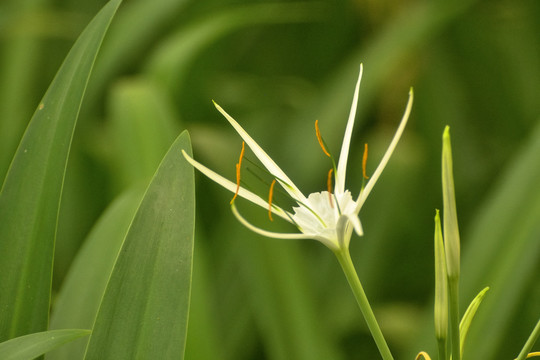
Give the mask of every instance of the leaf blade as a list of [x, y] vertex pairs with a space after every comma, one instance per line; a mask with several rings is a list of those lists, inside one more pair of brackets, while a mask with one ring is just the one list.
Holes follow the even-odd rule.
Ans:
[[92, 359], [173, 358], [183, 358], [187, 328], [187, 319], [190, 295], [194, 226], [194, 178], [193, 169], [181, 155], [181, 149], [191, 152], [190, 140], [187, 132], [183, 132], [171, 147], [161, 164], [146, 192], [144, 198], [129, 230], [107, 287], [94, 327], [85, 358]]
[[53, 256], [57, 219], [66, 165], [77, 117], [92, 68], [103, 38], [121, 0], [111, 0], [92, 21], [74, 45], [38, 107], [20, 143], [5, 180], [0, 195], [0, 254], [0, 273], [11, 274], [0, 279], [0, 341], [20, 335], [47, 329]]
[[[109, 207], [98, 221], [88, 236], [73, 263], [55, 302], [51, 319], [51, 329], [74, 328], [92, 328], [98, 309], [117, 257], [129, 227], [144, 194], [144, 188], [139, 186], [119, 196]], [[60, 360], [83, 359], [88, 341], [81, 340], [66, 345], [45, 355], [47, 360]]]
[[75, 329], [64, 329], [60, 330], [54, 330], [30, 334], [12, 339], [4, 342], [0, 344], [0, 358], [6, 360], [30, 360], [64, 344], [79, 338], [90, 334], [91, 330]]

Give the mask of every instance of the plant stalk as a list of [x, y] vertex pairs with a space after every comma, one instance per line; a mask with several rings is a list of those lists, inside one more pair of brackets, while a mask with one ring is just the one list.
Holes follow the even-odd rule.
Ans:
[[375, 342], [383, 359], [386, 360], [393, 360], [393, 357], [388, 346], [379, 326], [357, 274], [355, 269], [348, 249], [342, 249], [334, 252], [343, 270], [356, 299], [362, 313]]
[[459, 277], [449, 277], [448, 281], [449, 293], [449, 310], [451, 345], [451, 352], [453, 360], [461, 360], [460, 339], [460, 332], [459, 325], [460, 327], [459, 308], [459, 298], [458, 294], [459, 282]]
[[447, 360], [447, 354], [446, 339], [438, 339], [438, 359], [441, 360]]
[[540, 318], [536, 325], [526, 343], [518, 356], [516, 360], [522, 360], [526, 359], [529, 352], [540, 335]]

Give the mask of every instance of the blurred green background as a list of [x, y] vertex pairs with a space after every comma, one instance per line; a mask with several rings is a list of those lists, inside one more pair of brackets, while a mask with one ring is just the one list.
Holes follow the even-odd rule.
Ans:
[[[464, 356], [477, 359], [510, 359], [516, 356], [540, 314], [540, 87], [540, 2], [534, 0], [356, 1], [126, 0], [113, 22], [95, 66], [75, 134], [62, 201], [55, 260], [54, 289], [58, 290], [88, 232], [107, 206], [123, 192], [149, 180], [167, 149], [180, 131], [188, 128], [193, 139], [195, 158], [233, 180], [241, 140], [211, 104], [213, 98], [245, 127], [306, 194], [324, 189], [329, 165], [316, 140], [312, 123], [317, 119], [330, 150], [338, 154], [360, 62], [365, 66], [347, 181], [354, 195], [360, 190], [363, 142], [370, 143], [369, 171], [375, 169], [400, 119], [410, 85], [416, 92], [411, 120], [393, 158], [360, 214], [366, 236], [352, 239], [351, 252], [360, 277], [396, 359], [412, 359], [419, 350], [434, 350], [432, 315], [433, 271], [433, 215], [442, 205], [440, 186], [441, 134], [445, 125], [451, 125], [458, 213], [462, 236], [462, 309], [485, 286], [492, 287], [473, 324]], [[265, 239], [239, 226], [229, 209], [230, 194], [197, 173], [197, 218], [193, 290], [186, 359], [373, 359], [379, 356], [335, 258], [317, 242], [291, 242]], [[96, 0], [2, 0], [0, 7], [0, 173], [3, 178], [28, 121], [76, 37], [105, 2]], [[251, 219], [265, 228], [290, 232], [286, 225], [269, 222], [264, 211], [255, 211]], [[246, 214], [250, 205], [239, 203]]]

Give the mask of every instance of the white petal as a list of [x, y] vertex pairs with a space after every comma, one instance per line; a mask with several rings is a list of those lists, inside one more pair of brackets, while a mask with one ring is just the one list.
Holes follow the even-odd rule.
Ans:
[[299, 240], [304, 239], [313, 239], [313, 237], [302, 233], [281, 233], [273, 232], [258, 228], [250, 223], [244, 218], [241, 216], [233, 203], [231, 207], [233, 213], [240, 223], [241, 223], [250, 230], [263, 236], [274, 238], [283, 239], [295, 239]]
[[303, 194], [287, 176], [279, 167], [267, 154], [239, 124], [216, 103], [214, 102], [215, 106], [234, 128], [269, 172], [274, 176], [282, 186], [289, 194], [292, 197], [296, 200], [304, 203], [306, 199]]
[[398, 143], [406, 125], [410, 114], [413, 102], [413, 89], [411, 88], [409, 93], [409, 97], [405, 112], [403, 116], [399, 126], [387, 150], [377, 168], [369, 180], [365, 187], [360, 193], [357, 202], [356, 213], [358, 214], [363, 204], [374, 186], [389, 160], [397, 144]]
[[335, 193], [338, 194], [342, 194], [345, 190], [345, 183], [346, 169], [350, 145], [353, 129], [356, 114], [358, 99], [359, 89], [361, 81], [363, 71], [363, 67], [361, 63], [359, 77], [356, 85], [351, 108], [346, 128], [341, 150], [337, 168], [336, 178]]
[[351, 233], [349, 225], [349, 220], [347, 215], [341, 215], [338, 219], [336, 224], [337, 244], [337, 248], [346, 249], [349, 247]]
[[354, 214], [350, 215], [348, 215], [349, 220], [351, 224], [352, 224], [355, 231], [358, 236], [363, 236], [363, 229], [360, 220], [358, 216]]
[[[230, 181], [206, 167], [192, 158], [182, 149], [182, 153], [188, 162], [205, 175], [217, 183], [233, 193], [235, 193], [237, 188], [237, 184]], [[242, 187], [239, 188], [238, 196], [242, 197], [266, 209], [270, 208], [269, 207], [269, 203], [264, 200], [257, 195]], [[272, 213], [273, 213], [290, 222], [291, 222], [290, 218], [285, 211], [278, 207], [273, 205], [272, 208]]]

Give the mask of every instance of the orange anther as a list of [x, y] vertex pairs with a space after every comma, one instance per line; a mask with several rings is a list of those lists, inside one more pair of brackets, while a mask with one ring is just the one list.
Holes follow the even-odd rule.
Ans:
[[236, 165], [236, 178], [237, 186], [236, 191], [230, 203], [231, 204], [233, 203], [237, 196], [240, 188], [241, 172], [241, 165], [244, 154], [245, 148], [245, 142], [242, 142], [242, 147], [238, 162]]
[[269, 206], [268, 211], [268, 215], [270, 220], [273, 221], [272, 214], [272, 202], [274, 186], [276, 182], [275, 178], [271, 183], [269, 193], [269, 198], [268, 202]]
[[366, 179], [370, 179], [369, 178], [366, 174], [366, 167], [368, 155], [368, 145], [369, 144], [365, 143], [364, 151], [363, 155], [362, 166], [363, 177]]
[[333, 208], [332, 193], [332, 179], [333, 169], [334, 168], [330, 169], [328, 173], [327, 184], [327, 190], [329, 194], [329, 201], [332, 208]]
[[316, 136], [320, 146], [325, 154], [329, 157], [331, 157], [330, 153], [327, 150], [324, 145], [324, 143], [322, 139], [318, 125], [318, 120], [316, 120], [315, 123]]

